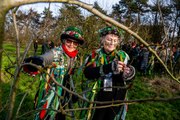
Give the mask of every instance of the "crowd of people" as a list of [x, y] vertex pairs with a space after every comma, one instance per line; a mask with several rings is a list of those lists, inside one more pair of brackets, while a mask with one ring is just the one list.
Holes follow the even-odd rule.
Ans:
[[[138, 72], [142, 75], [151, 75], [156, 73], [159, 74], [166, 73], [166, 71], [165, 69], [156, 57], [142, 44], [138, 44], [134, 41], [127, 44], [122, 45], [122, 49], [128, 53], [131, 59], [130, 64], [134, 66]], [[180, 44], [173, 45], [170, 47], [169, 47], [165, 44], [154, 44], [149, 46], [151, 46], [151, 47], [157, 54], [167, 67], [175, 73], [179, 73], [180, 71], [178, 67], [180, 66], [178, 66], [180, 63]]]
[[[82, 66], [78, 65], [79, 57], [77, 57], [78, 53], [78, 49], [85, 41], [83, 33], [79, 28], [72, 26], [69, 27], [67, 27], [60, 37], [61, 43], [59, 46], [54, 47], [54, 44], [50, 41], [42, 45], [42, 52], [40, 56], [35, 55], [27, 58], [23, 61], [26, 63], [32, 63], [46, 69], [47, 72], [39, 73], [37, 68], [31, 65], [25, 65], [23, 68], [24, 71], [32, 75], [40, 74], [40, 80], [39, 87], [36, 94], [34, 102], [35, 109], [38, 110], [35, 116], [35, 120], [59, 120], [57, 119], [65, 120], [68, 113], [64, 111], [67, 108], [73, 108], [74, 103], [78, 102], [78, 97], [74, 94], [68, 92], [64, 87], [72, 91], [75, 91], [75, 84], [72, 78], [77, 69], [74, 68], [80, 68], [86, 81], [82, 85], [81, 90], [85, 91], [90, 88], [91, 90], [83, 94], [83, 98], [90, 100], [92, 103], [88, 103], [87, 101], [81, 102], [78, 107], [88, 108], [97, 107], [97, 109], [82, 110], [77, 117], [80, 119], [89, 120], [103, 120], [105, 119], [112, 120], [116, 119], [121, 120], [125, 120], [127, 109], [127, 104], [124, 103], [117, 106], [110, 106], [114, 103], [111, 103], [118, 100], [127, 100], [129, 87], [133, 82], [137, 70], [144, 75], [148, 73], [148, 70], [152, 67], [152, 63], [151, 59], [156, 60], [146, 47], [142, 44], [139, 45], [134, 42], [130, 44], [126, 44], [121, 46], [122, 37], [118, 29], [111, 26], [107, 26], [99, 30], [99, 35], [100, 41], [98, 49], [92, 51], [87, 57], [84, 62]], [[172, 52], [168, 51], [169, 57], [167, 56], [167, 52], [164, 52], [165, 46], [160, 47], [158, 53], [164, 62], [167, 63], [171, 59], [174, 64], [179, 60], [179, 52], [177, 47], [173, 46]], [[71, 116], [74, 119], [74, 115], [72, 111]], [[98, 101], [100, 103], [93, 103], [94, 101]], [[37, 45], [35, 45], [36, 50], [37, 52]], [[102, 107], [105, 105], [110, 107]], [[105, 104], [101, 103], [106, 102]], [[46, 51], [47, 45], [48, 47]], [[91, 85], [87, 84], [91, 83]]]

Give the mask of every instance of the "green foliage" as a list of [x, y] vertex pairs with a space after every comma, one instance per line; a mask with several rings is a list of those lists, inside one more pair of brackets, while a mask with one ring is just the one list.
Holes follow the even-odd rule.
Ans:
[[2, 70], [3, 74], [4, 78], [3, 76], [3, 81], [8, 81], [8, 79], [12, 77], [9, 73], [14, 74], [15, 63], [16, 55], [15, 47], [11, 44], [3, 44], [4, 52], [3, 50], [2, 63]]
[[2, 98], [1, 104], [2, 102], [2, 110], [0, 110], [0, 119], [3, 120], [6, 118], [6, 112], [8, 103], [7, 99], [8, 100], [9, 95], [10, 87], [9, 83], [2, 83], [1, 85], [0, 83], [0, 88], [3, 88], [1, 93], [3, 94], [1, 95], [3, 99]]
[[[3, 55], [2, 60], [2, 77], [3, 81], [1, 85], [0, 83], [0, 87], [2, 88], [2, 104], [3, 108], [4, 109], [0, 110], [0, 119], [3, 120], [6, 118], [8, 108], [10, 89], [11, 91], [11, 85], [14, 80], [14, 72], [16, 65], [16, 51], [15, 47], [11, 44], [7, 43], [5, 43], [3, 47], [4, 47]], [[21, 104], [19, 115], [21, 115], [32, 110], [34, 105], [33, 101], [36, 91], [38, 87], [38, 80], [39, 80], [38, 76], [34, 78], [33, 77], [29, 77], [29, 75], [25, 74], [22, 72], [21, 72], [19, 77], [19, 81], [17, 85], [17, 92], [15, 104], [14, 115], [15, 115], [18, 109], [20, 104]], [[33, 115], [32, 113], [22, 117], [24, 118], [33, 119]], [[21, 101], [23, 97], [25, 97], [23, 101], [21, 102]], [[23, 49], [21, 49], [21, 52], [23, 52]]]

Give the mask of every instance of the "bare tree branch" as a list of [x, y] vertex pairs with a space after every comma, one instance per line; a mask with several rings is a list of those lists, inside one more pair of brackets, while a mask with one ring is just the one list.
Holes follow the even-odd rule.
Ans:
[[[122, 29], [128, 33], [133, 36], [148, 48], [150, 52], [154, 54], [159, 61], [164, 67], [168, 73], [172, 78], [174, 80], [179, 83], [180, 83], [180, 79], [175, 77], [169, 70], [162, 60], [159, 57], [156, 52], [156, 51], [153, 50], [147, 42], [143, 40], [140, 36], [125, 26], [121, 24], [113, 19], [103, 14], [94, 8], [92, 6], [77, 0], [4, 0], [0, 2], [0, 20], [3, 20], [1, 21], [0, 22], [0, 49], [2, 49], [2, 42], [4, 38], [3, 36], [4, 34], [4, 25], [5, 15], [8, 10], [12, 8], [17, 7], [21, 5], [34, 3], [55, 2], [59, 2], [63, 3], [74, 4], [79, 6], [87, 10], [103, 19], [105, 21]], [[8, 116], [7, 120], [11, 120], [12, 118], [12, 113], [15, 101], [16, 89], [18, 80], [19, 73], [21, 69], [21, 67], [16, 67], [14, 79], [14, 81], [12, 85], [10, 100], [11, 100], [9, 110]], [[69, 90], [63, 86], [59, 84], [53, 79], [54, 82], [60, 86], [65, 90], [70, 93], [75, 95], [87, 102], [91, 102], [89, 100], [85, 99], [81, 96]], [[0, 65], [1, 63], [2, 53], [1, 55], [0, 53]], [[19, 55], [17, 53], [17, 59], [19, 59]], [[16, 32], [16, 33], [18, 37], [18, 32]], [[19, 46], [18, 42], [17, 45], [18, 46]], [[0, 78], [1, 80], [1, 75]], [[1, 89], [0, 91], [1, 93]]]

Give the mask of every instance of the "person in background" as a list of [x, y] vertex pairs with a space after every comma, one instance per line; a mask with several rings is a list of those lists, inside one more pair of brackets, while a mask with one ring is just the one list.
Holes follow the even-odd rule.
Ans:
[[159, 56], [166, 65], [167, 65], [167, 55], [168, 57], [167, 52], [167, 48], [165, 44], [161, 44], [161, 47], [159, 52]]
[[54, 42], [52, 41], [50, 41], [49, 46], [50, 49], [53, 49], [54, 47]]
[[142, 43], [140, 46], [139, 55], [137, 59], [139, 59], [140, 64], [139, 62], [140, 74], [142, 75], [146, 75], [147, 73], [148, 64], [149, 58], [149, 52], [147, 48], [148, 47], [145, 47]]
[[177, 64], [176, 63], [178, 60], [180, 56], [180, 52], [177, 46], [178, 45], [173, 45], [172, 50], [172, 58], [173, 64]]
[[139, 53], [139, 51], [137, 43], [134, 41], [131, 43], [131, 49], [128, 51], [130, 51], [128, 55], [129, 55], [130, 59], [131, 59], [130, 64], [136, 68], [138, 67], [137, 64], [138, 64], [137, 61], [139, 60], [137, 60]]
[[180, 73], [180, 48], [178, 48], [178, 45], [173, 45], [172, 48], [172, 58], [173, 72], [176, 74], [174, 75], [179, 75]]
[[37, 52], [38, 46], [38, 42], [37, 39], [34, 43], [34, 55], [35, 57]]
[[[129, 57], [127, 53], [121, 50], [118, 50], [118, 46], [120, 45], [121, 37], [118, 30], [114, 27], [108, 26], [99, 31], [100, 37], [100, 43], [101, 47], [99, 49], [95, 50], [86, 58], [85, 62], [84, 73], [85, 77], [89, 80], [95, 81], [92, 92], [92, 96], [89, 99], [93, 101], [98, 101], [100, 102], [107, 101], [126, 100], [127, 92], [128, 88], [127, 90], [126, 85], [129, 83], [126, 81], [129, 81], [133, 79], [135, 75], [135, 70], [133, 66], [128, 65]], [[126, 109], [127, 111], [127, 107], [126, 104], [114, 107], [113, 106], [106, 108], [94, 109], [96, 110], [90, 111], [90, 110], [86, 112], [87, 119], [98, 120], [104, 120], [125, 119]], [[93, 106], [95, 107], [107, 105], [112, 105], [112, 103], [106, 104], [98, 104], [97, 102], [96, 106], [94, 103]], [[124, 87], [126, 88], [121, 88]], [[90, 106], [92, 105], [91, 103]]]
[[[47, 72], [52, 76], [47, 75], [49, 74], [42, 73], [40, 78], [40, 83], [38, 91], [36, 94], [35, 99], [35, 109], [40, 110], [36, 113], [35, 118], [35, 120], [50, 120], [54, 119], [59, 120], [57, 119], [65, 120], [65, 116], [66, 115], [62, 114], [62, 110], [72, 101], [72, 95], [68, 94], [62, 87], [58, 86], [57, 83], [63, 85], [69, 89], [73, 91], [73, 89], [71, 86], [72, 81], [70, 82], [72, 74], [74, 69], [77, 65], [76, 61], [78, 60], [77, 58], [78, 50], [78, 46], [83, 44], [84, 40], [82, 31], [78, 28], [73, 26], [69, 26], [61, 35], [61, 41], [63, 43], [59, 46], [40, 56], [35, 56], [27, 58], [26, 58], [24, 62], [27, 63], [31, 62], [31, 63], [42, 66], [45, 69], [46, 66], [52, 66], [49, 68], [47, 68]], [[25, 65], [24, 67], [24, 71], [27, 72], [32, 75], [37, 74], [38, 74], [38, 70], [34, 67], [29, 65]], [[56, 83], [52, 78], [53, 76], [56, 81]]]
[[48, 41], [44, 41], [46, 42], [43, 42], [42, 47], [41, 55], [44, 54], [50, 50], [49, 44]]

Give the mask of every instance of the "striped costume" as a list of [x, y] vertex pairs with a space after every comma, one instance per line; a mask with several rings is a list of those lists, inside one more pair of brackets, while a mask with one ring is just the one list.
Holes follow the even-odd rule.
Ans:
[[[123, 73], [117, 74], [116, 75], [112, 73], [112, 70], [111, 65], [114, 60], [119, 60], [125, 63], [126, 64], [128, 63], [129, 57], [124, 51], [118, 50], [120, 51], [115, 50], [108, 54], [106, 53], [105, 52], [103, 48], [101, 48], [91, 53], [93, 54], [88, 56], [85, 62], [84, 73], [86, 78], [88, 79], [87, 82], [91, 84], [84, 86], [85, 89], [90, 88], [92, 88], [92, 90], [83, 95], [91, 101], [108, 101], [121, 100], [125, 100], [126, 98], [127, 93], [127, 89], [122, 89], [122, 87], [126, 86], [126, 83], [123, 76]], [[108, 119], [109, 120], [124, 119], [125, 117], [127, 105], [120, 105], [122, 106], [92, 110], [85, 110], [81, 112], [80, 117], [81, 119], [100, 120]], [[112, 91], [104, 91], [104, 79], [108, 74], [112, 79]], [[98, 104], [94, 104], [84, 103], [84, 107], [92, 108], [93, 107], [102, 106], [104, 105]], [[104, 70], [103, 69], [104, 72], [102, 76], [102, 73], [101, 66], [103, 66]], [[136, 73], [133, 73], [133, 77], [134, 75]], [[131, 77], [132, 79], [132, 76], [128, 76]], [[108, 105], [110, 104], [105, 104]]]
[[[49, 75], [45, 73], [43, 73], [40, 78], [40, 84], [39, 89], [36, 95], [35, 102], [35, 108], [39, 110], [35, 116], [35, 120], [40, 120], [44, 119], [49, 120], [54, 119], [58, 119], [59, 117], [57, 114], [57, 110], [60, 110], [60, 107], [61, 105], [66, 103], [67, 99], [69, 99], [67, 92], [62, 89], [61, 87], [57, 85]], [[70, 88], [71, 85], [69, 85], [69, 80], [71, 76], [71, 72], [75, 65], [74, 66], [76, 58], [77, 57], [71, 58], [63, 51], [63, 50], [61, 46], [51, 50], [50, 52], [43, 54], [45, 55], [39, 56], [43, 58], [44, 66], [52, 65], [53, 67], [47, 69], [48, 73], [55, 79], [57, 83], [65, 86]], [[62, 117], [65, 118], [65, 116], [61, 114], [60, 116], [64, 116]], [[53, 110], [48, 110], [51, 109]]]

